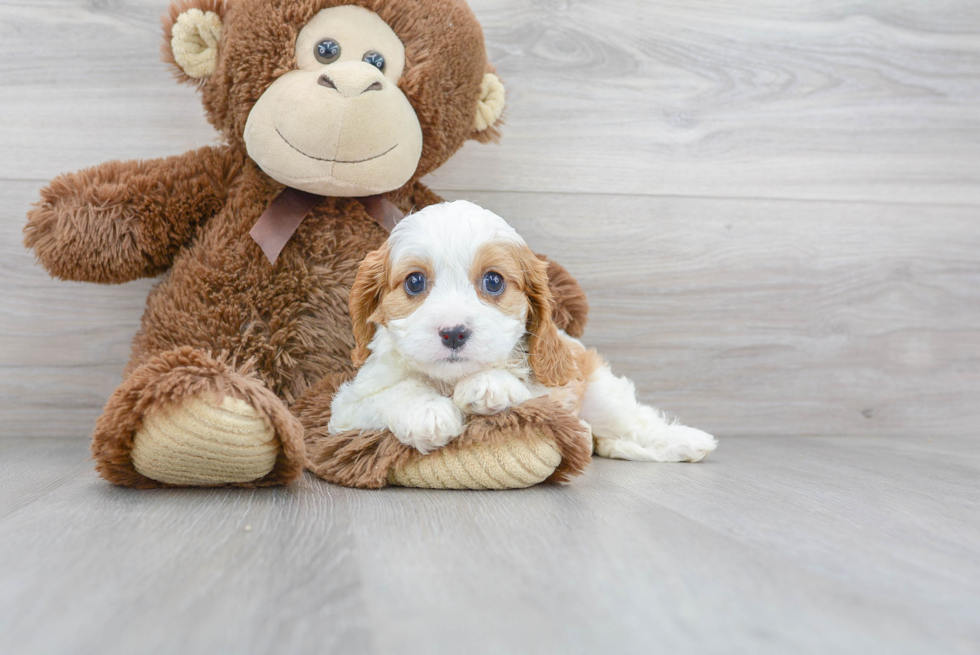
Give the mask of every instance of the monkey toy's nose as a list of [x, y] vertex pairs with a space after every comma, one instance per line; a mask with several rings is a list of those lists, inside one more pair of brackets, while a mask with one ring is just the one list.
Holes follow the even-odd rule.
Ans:
[[372, 76], [356, 75], [358, 74], [350, 75], [349, 71], [345, 71], [341, 74], [336, 74], [332, 77], [326, 74], [321, 74], [316, 82], [321, 86], [335, 90], [345, 97], [353, 97], [370, 91], [383, 90], [383, 84]]
[[461, 325], [450, 328], [446, 328], [440, 329], [438, 333], [444, 346], [453, 350], [461, 349], [473, 332], [464, 326]]

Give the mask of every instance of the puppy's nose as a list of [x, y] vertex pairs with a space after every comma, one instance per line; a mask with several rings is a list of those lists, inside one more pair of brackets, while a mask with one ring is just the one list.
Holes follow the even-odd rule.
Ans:
[[438, 333], [444, 346], [453, 350], [456, 350], [462, 347], [472, 334], [471, 330], [461, 325], [450, 328], [446, 328], [440, 329]]

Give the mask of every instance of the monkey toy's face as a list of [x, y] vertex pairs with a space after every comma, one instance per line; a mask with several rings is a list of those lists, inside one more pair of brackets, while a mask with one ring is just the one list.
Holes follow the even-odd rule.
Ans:
[[279, 77], [262, 95], [249, 114], [244, 134], [248, 154], [268, 175], [289, 186], [321, 195], [342, 196], [368, 195], [399, 188], [414, 175], [422, 152], [422, 130], [414, 109], [398, 85], [405, 67], [405, 47], [392, 30], [378, 15], [362, 7], [347, 5], [321, 10], [300, 32], [295, 45], [296, 69]]
[[174, 0], [167, 29], [167, 56], [183, 80], [197, 82], [210, 120], [270, 177], [287, 186], [323, 196], [359, 197], [394, 191], [441, 165], [467, 139], [494, 140], [504, 101], [504, 89], [487, 62], [480, 26], [463, 0]]

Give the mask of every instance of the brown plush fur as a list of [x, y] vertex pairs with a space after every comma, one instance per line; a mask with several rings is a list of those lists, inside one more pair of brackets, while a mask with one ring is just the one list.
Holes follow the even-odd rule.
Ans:
[[[329, 420], [329, 404], [319, 404], [327, 410], [316, 413], [301, 412], [305, 425], [310, 470], [325, 480], [347, 487], [376, 488], [387, 486], [389, 472], [395, 467], [404, 466], [424, 457], [417, 450], [401, 443], [388, 431], [355, 431], [334, 435], [329, 434], [326, 427]], [[561, 484], [582, 473], [591, 460], [592, 442], [590, 432], [574, 416], [564, 411], [557, 402], [548, 398], [537, 398], [498, 415], [473, 417], [463, 434], [443, 448], [449, 451], [463, 450], [477, 443], [500, 443], [510, 435], [528, 435], [541, 434], [554, 440], [562, 456], [560, 465], [547, 481]], [[332, 392], [325, 389], [325, 395], [332, 397]]]
[[[467, 4], [461, 0], [238, 0], [227, 2], [215, 0], [179, 0], [180, 8], [197, 7], [203, 10], [218, 10], [225, 20], [225, 30], [214, 75], [201, 87], [203, 104], [209, 120], [230, 143], [243, 148], [242, 136], [249, 110], [276, 77], [295, 68], [294, 45], [299, 32], [312, 17], [323, 9], [340, 5], [357, 4], [377, 13], [399, 36], [406, 48], [406, 69], [399, 86], [415, 107], [423, 132], [423, 154], [413, 182], [439, 167], [470, 137], [485, 142], [500, 137], [494, 126], [482, 133], [471, 132], [475, 106], [483, 74], [493, 69], [487, 63], [482, 29]], [[171, 31], [176, 15], [173, 10], [164, 21], [164, 47], [166, 53], [172, 36]], [[182, 74], [169, 53], [164, 56], [185, 80], [197, 84]]]
[[52, 274], [60, 279], [112, 284], [159, 275], [170, 268], [178, 251], [192, 239], [201, 224], [219, 212], [225, 203], [232, 183], [241, 172], [245, 159], [243, 152], [225, 147], [206, 147], [180, 155], [157, 160], [126, 162], [113, 161], [57, 178], [41, 192], [41, 200], [30, 213], [25, 231], [25, 243]]
[[[282, 460], [270, 476], [254, 484], [277, 484], [295, 478], [304, 458], [295, 445], [297, 429], [285, 410], [323, 379], [329, 386], [353, 370], [350, 357], [354, 344], [347, 299], [360, 260], [387, 237], [356, 199], [325, 198], [303, 222], [272, 267], [248, 232], [283, 187], [265, 174], [244, 153], [243, 128], [252, 105], [277, 77], [293, 68], [293, 45], [298, 31], [319, 10], [351, 0], [179, 0], [165, 22], [167, 44], [175, 15], [189, 6], [218, 11], [225, 18], [216, 71], [200, 88], [208, 117], [227, 144], [154, 161], [111, 162], [57, 179], [42, 191], [40, 203], [29, 213], [24, 240], [51, 274], [63, 279], [113, 283], [168, 273], [151, 293], [122, 386], [114, 393], [97, 425], [93, 447], [101, 476], [127, 486], [159, 486], [136, 473], [129, 462], [132, 436], [147, 413], [192, 394], [219, 389], [243, 398], [269, 417], [283, 446]], [[416, 176], [402, 188], [385, 195], [405, 213], [442, 200], [417, 180], [446, 161], [470, 137], [480, 80], [487, 67], [481, 29], [469, 8], [460, 0], [359, 0], [358, 4], [378, 12], [406, 45], [407, 65], [400, 85], [418, 114], [424, 137], [423, 155]], [[584, 326], [586, 307], [581, 291], [562, 268], [552, 264], [552, 287], [558, 300], [557, 321], [572, 333]], [[330, 396], [317, 394], [294, 408], [316, 413]], [[223, 352], [243, 365], [237, 370], [214, 358]], [[563, 421], [557, 409], [545, 422]]]
[[282, 448], [272, 471], [262, 479], [241, 486], [269, 486], [292, 482], [302, 473], [304, 452], [303, 427], [280, 400], [253, 374], [248, 363], [237, 369], [232, 365], [189, 347], [184, 347], [157, 355], [131, 373], [110, 398], [103, 413], [98, 420], [93, 438], [92, 449], [99, 473], [107, 479], [136, 488], [148, 488], [172, 486], [147, 478], [136, 471], [129, 455], [135, 434], [146, 416], [164, 410], [186, 398], [204, 393], [213, 394], [218, 402], [227, 395], [244, 400], [266, 417], [276, 432]]

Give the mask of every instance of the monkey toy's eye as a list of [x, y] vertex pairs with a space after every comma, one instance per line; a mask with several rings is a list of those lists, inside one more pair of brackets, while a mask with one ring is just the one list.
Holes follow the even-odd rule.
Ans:
[[489, 294], [495, 296], [499, 295], [504, 291], [505, 285], [505, 281], [502, 275], [491, 271], [486, 274], [483, 280], [483, 289]]
[[363, 56], [363, 61], [377, 68], [382, 71], [384, 71], [386, 62], [384, 58], [381, 54], [374, 51], [370, 51]]
[[416, 296], [424, 292], [426, 288], [426, 278], [424, 274], [416, 272], [411, 274], [406, 278], [404, 286], [407, 294], [411, 296]]
[[334, 62], [339, 58], [341, 52], [341, 48], [339, 43], [332, 39], [324, 39], [315, 46], [314, 53], [315, 57], [320, 63], [327, 64]]

